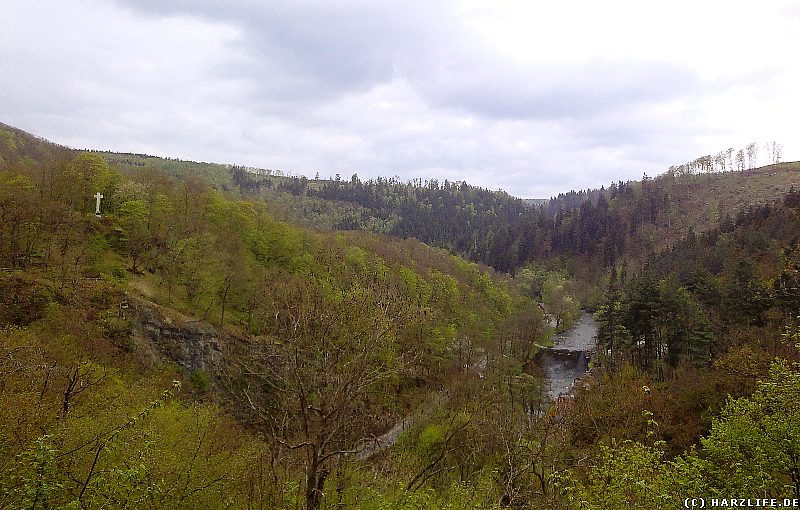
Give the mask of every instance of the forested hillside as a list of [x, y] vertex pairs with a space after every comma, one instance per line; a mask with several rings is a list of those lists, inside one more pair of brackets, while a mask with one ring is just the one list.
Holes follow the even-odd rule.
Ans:
[[[797, 381], [800, 370], [800, 279], [797, 235], [800, 222], [798, 194], [793, 190], [772, 205], [752, 207], [702, 235], [691, 233], [673, 247], [652, 258], [641, 270], [629, 276], [615, 267], [603, 303], [596, 314], [599, 325], [599, 361], [605, 366], [604, 388], [579, 394], [574, 401], [573, 429], [601, 446], [595, 461], [573, 471], [581, 474], [569, 482], [566, 497], [576, 508], [679, 507], [673, 495], [682, 494], [722, 498], [734, 493], [758, 493], [770, 497], [797, 497], [797, 433], [800, 428]], [[640, 411], [645, 422], [633, 433], [620, 410]], [[608, 433], [613, 440], [610, 445], [601, 438]]]
[[[72, 151], [0, 125], [0, 402], [0, 508], [682, 508], [684, 497], [799, 497], [800, 259], [800, 193], [791, 187], [800, 174], [796, 162], [738, 172], [694, 174], [676, 172], [587, 192], [567, 193], [534, 207], [506, 194], [457, 183], [304, 179], [220, 165], [120, 154]], [[580, 300], [596, 309], [599, 345], [590, 370], [571, 394], [549, 403], [535, 354], [576, 317]], [[99, 192], [101, 216], [94, 215]]]
[[25, 163], [29, 164], [39, 161], [49, 160], [60, 157], [65, 157], [71, 152], [68, 148], [57, 145], [16, 128], [0, 123], [0, 166], [5, 166], [15, 163]]
[[696, 234], [715, 228], [728, 217], [734, 218], [745, 207], [772, 204], [793, 186], [800, 189], [800, 163], [779, 163], [757, 168], [729, 165], [708, 164], [706, 156], [686, 165], [674, 166], [655, 178], [645, 177], [639, 181], [618, 181], [599, 189], [564, 192], [548, 200], [522, 200], [504, 193], [457, 182], [432, 180], [403, 182], [393, 177], [362, 181], [356, 176], [309, 179], [285, 174], [279, 170], [249, 169], [245, 167], [164, 159], [143, 155], [100, 152], [106, 161], [124, 171], [152, 171], [179, 177], [191, 175], [201, 177], [216, 189], [252, 199], [262, 199], [272, 214], [288, 221], [323, 230], [358, 230], [420, 240], [512, 274], [531, 262], [549, 262], [553, 268], [567, 267], [574, 272], [592, 273], [595, 278], [613, 264], [624, 260], [638, 266], [652, 253], [668, 248], [692, 231]]
[[304, 177], [287, 177], [276, 171], [249, 171], [243, 168], [181, 162], [105, 154], [110, 163], [122, 162], [174, 173], [190, 172], [207, 176], [219, 189], [232, 190], [264, 199], [276, 215], [314, 227], [345, 230], [363, 230], [406, 238], [413, 237], [432, 245], [439, 246], [502, 271], [514, 273], [530, 262], [554, 261], [554, 266], [589, 265], [598, 273], [625, 259], [637, 265], [645, 260], [649, 253], [664, 249], [679, 241], [692, 230], [697, 234], [715, 228], [728, 217], [734, 218], [741, 209], [753, 205], [767, 205], [780, 198], [793, 186], [800, 188], [800, 164], [782, 163], [759, 168], [736, 171], [698, 173], [674, 168], [657, 177], [634, 181], [612, 183], [606, 188], [559, 194], [543, 204], [533, 205], [502, 192], [475, 187], [463, 182], [414, 181], [405, 183], [392, 178], [361, 181], [358, 177], [311, 180]]
[[[453, 442], [466, 443], [494, 417], [478, 408], [479, 397], [509, 378], [518, 376], [535, 343], [546, 340], [539, 310], [498, 274], [412, 240], [395, 240], [359, 233], [315, 233], [275, 219], [260, 202], [241, 201], [213, 189], [203, 177], [188, 173], [176, 176], [146, 168], [119, 172], [96, 154], [56, 152], [41, 161], [13, 150], [0, 171], [0, 309], [2, 357], [2, 494], [5, 508], [140, 506], [171, 508], [281, 506], [319, 507], [328, 485], [335, 484], [341, 503], [364, 501], [436, 501], [463, 506], [487, 500], [463, 491], [448, 469], [424, 486], [413, 474], [433, 457], [461, 467], [463, 477], [478, 479], [488, 474], [486, 461], [451, 459]], [[367, 439], [383, 432], [410, 413], [418, 413], [414, 425], [430, 436], [424, 446], [408, 445], [403, 456], [391, 462], [409, 483], [404, 489], [355, 456]], [[425, 402], [440, 388], [451, 386], [453, 378], [465, 379], [458, 392], [441, 394], [432, 408]], [[494, 376], [480, 379], [463, 371], [473, 365]], [[490, 460], [493, 450], [473, 445], [471, 454]], [[380, 474], [380, 482], [367, 494], [358, 489]], [[96, 191], [102, 194], [100, 218], [94, 215]], [[460, 394], [470, 384], [484, 390]]]
[[374, 221], [369, 215], [394, 222], [388, 232], [403, 237], [414, 236], [427, 243], [444, 246], [503, 271], [512, 272], [530, 262], [556, 258], [563, 262], [574, 257], [606, 268], [622, 257], [643, 260], [649, 252], [667, 247], [688, 233], [690, 227], [702, 231], [712, 228], [728, 216], [735, 216], [743, 206], [769, 203], [783, 195], [792, 185], [800, 187], [800, 164], [779, 164], [742, 172], [712, 173], [699, 175], [668, 172], [654, 179], [646, 178], [638, 182], [616, 182], [605, 189], [561, 194], [546, 205], [527, 207], [524, 202], [504, 194], [457, 183], [431, 181], [405, 184], [380, 179], [363, 183], [359, 180], [324, 182], [319, 189], [309, 188], [304, 192], [310, 196], [353, 203], [363, 207], [360, 218], [356, 217], [340, 222], [336, 228], [368, 228]]

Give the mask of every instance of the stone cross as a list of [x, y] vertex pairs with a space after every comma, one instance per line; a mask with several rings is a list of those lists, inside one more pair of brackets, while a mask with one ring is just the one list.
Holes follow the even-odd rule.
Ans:
[[98, 218], [99, 217], [101, 216], [100, 209], [100, 202], [102, 198], [104, 198], [102, 194], [98, 192], [93, 196], [96, 200], [96, 210], [95, 214]]

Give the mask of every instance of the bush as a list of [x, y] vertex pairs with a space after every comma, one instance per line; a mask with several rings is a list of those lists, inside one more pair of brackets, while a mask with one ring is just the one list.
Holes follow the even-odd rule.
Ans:
[[0, 323], [25, 326], [43, 317], [47, 305], [53, 300], [53, 294], [50, 286], [23, 273], [15, 272], [10, 274], [0, 275]]
[[196, 389], [202, 393], [206, 392], [210, 389], [211, 385], [211, 380], [209, 374], [205, 371], [201, 369], [193, 371], [190, 377], [190, 381]]

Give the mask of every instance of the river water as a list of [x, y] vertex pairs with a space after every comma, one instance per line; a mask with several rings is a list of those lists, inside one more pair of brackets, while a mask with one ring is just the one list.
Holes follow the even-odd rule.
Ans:
[[583, 312], [573, 328], [556, 337], [554, 347], [542, 349], [536, 355], [535, 362], [542, 370], [546, 384], [545, 391], [549, 399], [554, 400], [563, 394], [569, 393], [572, 388], [574, 381], [584, 375], [589, 370], [589, 359], [596, 347], [596, 341], [597, 327], [591, 314]]

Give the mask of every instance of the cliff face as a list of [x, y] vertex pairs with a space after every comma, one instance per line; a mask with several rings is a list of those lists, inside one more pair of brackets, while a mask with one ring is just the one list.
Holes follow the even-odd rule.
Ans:
[[183, 317], [176, 318], [174, 313], [166, 314], [162, 308], [154, 303], [142, 299], [129, 296], [123, 307], [127, 307], [124, 312], [132, 319], [133, 327], [132, 336], [155, 348], [160, 354], [192, 372], [199, 370], [211, 372], [222, 364], [224, 346], [235, 339], [219, 333], [211, 324]]

